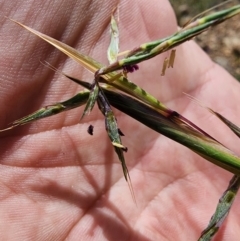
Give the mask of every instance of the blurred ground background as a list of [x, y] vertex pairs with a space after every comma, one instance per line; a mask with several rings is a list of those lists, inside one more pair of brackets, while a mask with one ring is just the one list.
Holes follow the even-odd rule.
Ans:
[[[203, 33], [194, 39], [210, 57], [216, 62], [222, 66], [236, 78], [240, 81], [240, 14]], [[179, 26], [183, 26], [186, 22], [196, 15], [220, 3], [225, 2], [222, 0], [170, 0], [171, 3], [176, 13], [178, 20]], [[240, 0], [233, 0], [218, 8], [211, 11], [222, 10], [240, 3]]]

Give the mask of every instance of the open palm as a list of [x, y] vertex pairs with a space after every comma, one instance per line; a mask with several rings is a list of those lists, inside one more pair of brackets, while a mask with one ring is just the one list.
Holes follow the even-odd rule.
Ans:
[[[105, 131], [104, 120], [98, 108], [80, 122], [82, 107], [1, 134], [0, 155], [0, 223], [1, 240], [147, 240], [196, 240], [209, 221], [221, 194], [227, 186], [231, 176], [228, 172], [223, 170], [204, 160], [189, 150], [151, 130], [115, 109], [119, 126], [125, 135], [122, 143], [129, 148], [126, 158], [138, 206], [134, 204], [118, 160]], [[168, 2], [154, 0], [146, 4], [145, 0], [127, 1], [73, 1], [30, 1], [22, 2], [1, 0], [0, 75], [0, 108], [1, 112], [0, 127], [5, 128], [8, 123], [34, 111], [43, 106], [65, 100], [78, 92], [80, 87], [42, 65], [39, 60], [45, 60], [72, 76], [88, 81], [92, 81], [92, 75], [84, 71], [82, 67], [39, 39], [8, 20], [3, 15], [10, 17], [59, 40], [107, 65], [106, 51], [109, 41], [109, 17], [115, 6], [119, 4], [120, 18], [121, 51], [126, 50], [148, 41], [164, 37], [176, 31], [177, 27], [173, 12]], [[161, 77], [161, 67], [165, 54], [140, 64], [140, 70], [129, 76], [131, 80], [143, 87], [172, 109], [176, 110], [218, 139], [233, 148], [236, 140], [218, 120], [192, 102], [181, 93], [187, 92], [204, 101], [210, 106], [236, 123], [240, 112], [234, 104], [240, 101], [240, 88], [238, 83], [214, 63], [191, 41], [177, 48], [177, 55], [174, 69], [168, 70], [165, 77]], [[226, 227], [218, 235], [217, 240], [236, 240], [239, 235], [239, 221], [240, 207], [238, 198], [234, 212], [230, 214]], [[86, 131], [90, 124], [94, 126], [94, 133], [91, 137]]]

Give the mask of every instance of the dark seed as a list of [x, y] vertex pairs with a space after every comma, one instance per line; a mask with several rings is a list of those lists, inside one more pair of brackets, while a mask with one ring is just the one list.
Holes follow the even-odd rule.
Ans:
[[93, 125], [90, 125], [88, 128], [87, 132], [91, 135], [93, 135], [93, 131], [94, 127]]

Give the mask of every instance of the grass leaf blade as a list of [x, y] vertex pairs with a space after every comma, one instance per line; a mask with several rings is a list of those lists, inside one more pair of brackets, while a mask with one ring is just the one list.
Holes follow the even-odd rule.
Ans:
[[233, 153], [228, 149], [213, 139], [205, 136], [205, 135], [193, 130], [190, 131], [182, 126], [177, 124], [167, 117], [162, 115], [157, 111], [150, 107], [128, 96], [123, 95], [114, 93], [104, 89], [104, 92], [109, 101], [111, 105], [152, 129], [187, 147], [209, 161], [235, 174], [240, 175], [240, 158]]
[[130, 191], [133, 199], [136, 204], [135, 194], [134, 196], [134, 194], [129, 173], [124, 156], [123, 152], [128, 150], [127, 149], [127, 148], [122, 145], [122, 143], [119, 130], [116, 119], [109, 103], [102, 90], [99, 91], [98, 102], [99, 108], [105, 117], [105, 126], [109, 137], [111, 141], [115, 151], [118, 156], [119, 160], [121, 163], [124, 176], [129, 186]]
[[49, 36], [44, 34], [25, 25], [15, 20], [11, 19], [10, 20], [21, 26], [30, 32], [39, 37], [53, 46], [58, 49], [69, 57], [73, 59], [90, 71], [90, 72], [95, 73], [101, 66], [101, 64], [94, 60], [94, 59], [80, 53], [75, 49], [71, 47], [66, 44], [59, 41]]
[[56, 104], [47, 106], [36, 111], [18, 120], [14, 121], [10, 127], [0, 130], [0, 132], [6, 131], [15, 128], [15, 127], [27, 124], [31, 122], [37, 121], [37, 120], [52, 116], [60, 113], [80, 106], [86, 103], [89, 97], [89, 91], [81, 91], [73, 97], [65, 101], [57, 103]]
[[202, 233], [198, 241], [210, 241], [216, 233], [227, 216], [233, 203], [239, 189], [240, 185], [240, 178], [238, 175], [234, 175], [230, 182], [228, 187], [220, 199], [215, 212], [210, 221], [208, 226]]

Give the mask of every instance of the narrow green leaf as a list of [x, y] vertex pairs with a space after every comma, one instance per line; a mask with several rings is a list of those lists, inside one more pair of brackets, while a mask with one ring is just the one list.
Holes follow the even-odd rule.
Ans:
[[127, 148], [123, 146], [121, 140], [120, 135], [118, 130], [117, 121], [112, 110], [108, 101], [102, 91], [100, 89], [98, 101], [99, 108], [104, 116], [105, 116], [105, 126], [109, 137], [115, 149], [116, 150], [120, 150], [120, 152], [116, 153], [119, 155], [119, 159], [123, 165], [123, 169], [125, 179], [128, 180], [127, 169], [124, 168], [126, 166], [125, 163], [124, 157], [122, 153], [124, 153], [121, 151], [125, 151], [128, 149]]
[[[234, 175], [230, 182], [230, 183], [226, 191], [225, 191], [220, 199], [215, 212], [212, 217], [207, 228], [203, 231], [199, 239], [199, 241], [210, 241], [212, 238], [216, 233], [226, 218], [234, 201], [235, 198], [240, 187], [240, 176], [236, 175]], [[240, 137], [240, 128], [236, 125], [220, 114], [211, 109], [212, 108], [204, 107], [206, 108], [212, 113], [216, 116], [224, 123], [239, 137]]]
[[66, 111], [80, 106], [86, 103], [88, 99], [89, 95], [89, 91], [81, 91], [81, 92], [77, 94], [73, 97], [65, 101], [57, 103], [53, 105], [50, 105], [40, 109], [33, 113], [13, 122], [11, 126], [0, 131], [1, 132], [9, 130], [21, 125], [24, 125], [34, 121], [55, 115], [64, 111]]
[[105, 89], [104, 92], [111, 105], [152, 129], [187, 147], [209, 161], [235, 174], [240, 175], [240, 158], [228, 149], [213, 139], [208, 137], [194, 129], [191, 130], [183, 125], [180, 125], [172, 119], [168, 117], [162, 115], [156, 110], [128, 96], [123, 95], [118, 93], [115, 93]]
[[121, 163], [124, 176], [129, 186], [130, 191], [134, 201], [136, 203], [135, 197], [132, 186], [130, 177], [124, 156], [123, 151], [127, 151], [127, 148], [122, 145], [122, 143], [117, 122], [117, 121], [111, 108], [109, 103], [102, 90], [99, 91], [98, 102], [99, 108], [105, 117], [105, 126], [109, 137], [114, 147], [115, 152], [116, 152]]
[[121, 69], [125, 66], [134, 65], [154, 57], [179, 45], [184, 42], [189, 40], [205, 31], [211, 27], [220, 23], [240, 13], [240, 5], [237, 5], [230, 8], [208, 15], [193, 22], [188, 25], [181, 30], [170, 36], [163, 39], [158, 40], [144, 44], [139, 47], [135, 48], [128, 54], [126, 58], [115, 62], [109, 65], [110, 66], [102, 67], [97, 74], [102, 75], [114, 71]]
[[210, 241], [219, 229], [221, 225], [227, 216], [233, 203], [240, 186], [240, 178], [238, 175], [234, 175], [230, 182], [228, 187], [220, 199], [215, 212], [211, 219], [209, 224], [207, 228], [203, 231], [198, 241]]

